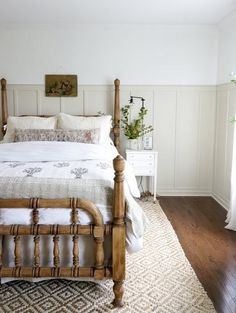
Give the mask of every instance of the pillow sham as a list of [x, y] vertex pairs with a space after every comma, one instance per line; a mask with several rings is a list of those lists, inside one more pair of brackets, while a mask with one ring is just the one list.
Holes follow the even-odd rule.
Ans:
[[75, 142], [84, 143], [97, 144], [99, 141], [99, 129], [83, 130], [67, 130], [57, 129], [53, 130], [41, 129], [15, 129], [15, 142], [34, 141], [52, 141]]
[[7, 120], [7, 130], [5, 135], [3, 139], [4, 142], [14, 142], [15, 134], [15, 129], [55, 129], [57, 125], [57, 118], [56, 116], [44, 118], [43, 117], [29, 116], [17, 117], [13, 116], [9, 116]]
[[59, 113], [58, 116], [58, 128], [63, 129], [98, 129], [100, 130], [99, 143], [100, 144], [110, 144], [111, 139], [110, 137], [110, 133], [112, 125], [112, 116], [110, 115], [94, 116], [85, 117], [87, 116], [74, 116], [67, 114], [63, 113]]

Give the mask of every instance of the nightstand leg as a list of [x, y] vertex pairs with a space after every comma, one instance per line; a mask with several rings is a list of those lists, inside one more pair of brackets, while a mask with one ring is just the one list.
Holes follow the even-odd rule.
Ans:
[[157, 184], [156, 179], [156, 175], [155, 174], [154, 179], [153, 190], [154, 188], [153, 193], [153, 202], [156, 203], [156, 192]]
[[156, 203], [156, 198], [157, 182], [157, 154], [155, 157], [154, 175], [153, 180], [153, 193], [154, 197], [153, 202]]

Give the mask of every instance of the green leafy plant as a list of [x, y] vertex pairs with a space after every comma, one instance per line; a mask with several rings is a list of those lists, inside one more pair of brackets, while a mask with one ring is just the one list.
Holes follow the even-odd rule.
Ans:
[[130, 113], [131, 107], [130, 105], [126, 105], [121, 109], [122, 117], [121, 121], [122, 123], [122, 128], [124, 131], [124, 135], [129, 139], [136, 139], [152, 131], [153, 131], [153, 127], [151, 125], [149, 126], [145, 126], [144, 123], [144, 118], [147, 113], [147, 109], [143, 107], [141, 107], [137, 118], [130, 121]]
[[236, 74], [232, 77], [231, 82], [232, 82], [236, 84]]

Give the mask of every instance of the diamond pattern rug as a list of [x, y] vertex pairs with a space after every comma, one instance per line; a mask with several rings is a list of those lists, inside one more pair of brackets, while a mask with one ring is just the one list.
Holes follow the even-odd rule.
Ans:
[[8, 283], [0, 286], [0, 313], [96, 313], [110, 312], [131, 313], [207, 313], [215, 312], [213, 305], [196, 276], [182, 249], [175, 233], [170, 223], [159, 205], [151, 202], [140, 202], [151, 222], [149, 227], [145, 234], [145, 238], [144, 249], [132, 255], [127, 255], [127, 276], [125, 284], [125, 306], [121, 309], [112, 309], [111, 302], [113, 298], [112, 288], [113, 282], [107, 281], [97, 284], [90, 282], [83, 282], [64, 280], [50, 280], [37, 283], [31, 283], [24, 281], [17, 281]]

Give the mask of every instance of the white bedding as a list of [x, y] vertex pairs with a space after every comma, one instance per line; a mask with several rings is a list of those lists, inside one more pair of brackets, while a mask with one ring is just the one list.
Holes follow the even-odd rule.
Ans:
[[[112, 220], [111, 208], [112, 210], [112, 200], [110, 190], [113, 186], [114, 172], [112, 161], [118, 153], [115, 147], [110, 145], [100, 145], [66, 142], [25, 142], [21, 143], [10, 143], [0, 145], [0, 198], [15, 198], [42, 197], [46, 198], [71, 197], [83, 197], [93, 201], [101, 211], [105, 223]], [[141, 208], [133, 198], [140, 196], [135, 177], [131, 169], [126, 162], [125, 175], [125, 194], [127, 206], [127, 234], [126, 239], [128, 251], [133, 252], [139, 250], [142, 246], [142, 237], [147, 221], [146, 217]], [[31, 224], [32, 220], [31, 211], [28, 209], [11, 209], [10, 214], [8, 209], [0, 209], [0, 224]], [[66, 209], [40, 209], [40, 224], [71, 224], [70, 210]], [[82, 264], [90, 265], [91, 255], [93, 249], [88, 250], [83, 242], [91, 239], [82, 236], [80, 243], [81, 257], [85, 256], [81, 263]], [[14, 257], [12, 253], [13, 249], [13, 243], [11, 237], [7, 235], [3, 242], [11, 247], [4, 256], [4, 261], [13, 266]], [[87, 224], [91, 222], [90, 217], [84, 212], [79, 210], [80, 224]], [[68, 238], [62, 238], [61, 243], [62, 254], [65, 247], [70, 248], [71, 242]], [[28, 249], [24, 254], [33, 255], [33, 244], [30, 248], [27, 243]], [[52, 261], [51, 256], [43, 261], [50, 266]], [[108, 247], [107, 258], [106, 262], [109, 262], [110, 249]], [[48, 246], [44, 245], [44, 249], [48, 250]], [[70, 263], [71, 257], [65, 262]], [[111, 239], [107, 238], [108, 243]]]

